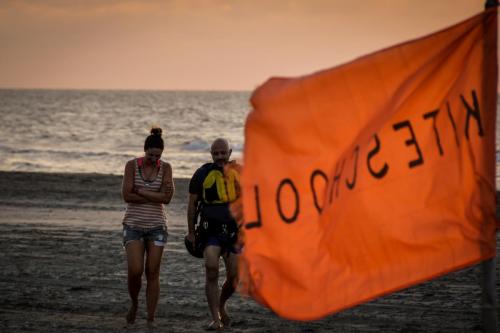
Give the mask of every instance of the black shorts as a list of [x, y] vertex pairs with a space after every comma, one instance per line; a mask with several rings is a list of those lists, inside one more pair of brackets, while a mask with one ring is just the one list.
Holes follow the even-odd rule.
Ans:
[[205, 248], [208, 245], [213, 245], [221, 247], [223, 253], [227, 252], [238, 253], [237, 247], [238, 235], [238, 229], [237, 224], [233, 217], [231, 216], [228, 205], [212, 205], [210, 206], [206, 206], [201, 209], [200, 236], [201, 242]]

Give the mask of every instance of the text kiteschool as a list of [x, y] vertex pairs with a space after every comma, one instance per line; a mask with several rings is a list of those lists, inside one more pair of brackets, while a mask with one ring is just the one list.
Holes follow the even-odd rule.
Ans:
[[[324, 186], [317, 187], [317, 179], [327, 186], [326, 199], [330, 205], [339, 195], [339, 190], [343, 185], [348, 190], [353, 190], [356, 186], [358, 171], [361, 163], [360, 146], [356, 145], [352, 152], [350, 159], [353, 163], [353, 169], [348, 173], [344, 168], [347, 158], [343, 158], [336, 164], [334, 176], [330, 179], [323, 170], [317, 169], [311, 172], [309, 179], [310, 191], [301, 195], [311, 195], [318, 214], [322, 212], [325, 202], [320, 203], [318, 193], [324, 190]], [[283, 178], [275, 191], [276, 210], [282, 221], [289, 224], [295, 222], [300, 215], [301, 196], [296, 187], [293, 180], [289, 178]], [[485, 134], [481, 120], [481, 112], [476, 91], [472, 89], [469, 100], [460, 93], [460, 101], [466, 111], [465, 119], [457, 119], [465, 122], [464, 134], [468, 141], [471, 123], [476, 123], [478, 136], [482, 138]], [[393, 131], [404, 131], [407, 135], [404, 145], [414, 152], [415, 157], [407, 162], [410, 170], [424, 165], [424, 156], [419, 145], [418, 140], [410, 120], [405, 120], [392, 124]], [[452, 130], [458, 147], [460, 134], [457, 129], [457, 124], [449, 104], [447, 101], [445, 111], [438, 109], [422, 114], [423, 121], [428, 121], [434, 132], [435, 142], [440, 155], [444, 154], [439, 130], [436, 124], [436, 118], [441, 112], [445, 112]], [[373, 160], [381, 150], [381, 142], [378, 134], [373, 135], [374, 146], [364, 157], [369, 174], [375, 179], [382, 179], [390, 173], [390, 165], [386, 162], [382, 163], [378, 162], [379, 167], [374, 166]], [[254, 194], [257, 219], [245, 224], [246, 229], [259, 228], [265, 225], [261, 215], [259, 193], [259, 185], [254, 185]], [[286, 188], [293, 193], [293, 212], [286, 214], [283, 209], [282, 193]]]

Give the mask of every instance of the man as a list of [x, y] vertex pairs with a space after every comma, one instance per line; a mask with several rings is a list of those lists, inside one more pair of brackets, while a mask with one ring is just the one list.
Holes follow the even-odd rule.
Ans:
[[[189, 199], [187, 215], [188, 223], [188, 232], [187, 239], [194, 247], [196, 241], [201, 242], [204, 248], [203, 253], [206, 275], [205, 291], [210, 312], [213, 320], [208, 326], [207, 330], [223, 330], [224, 326], [229, 326], [230, 320], [225, 305], [230, 296], [234, 293], [237, 282], [237, 256], [238, 252], [236, 248], [237, 234], [237, 225], [229, 210], [229, 203], [234, 201], [239, 195], [239, 175], [234, 167], [236, 163], [228, 161], [232, 151], [227, 140], [219, 137], [211, 144], [211, 152], [213, 163], [208, 163], [199, 168], [192, 177], [189, 186]], [[224, 260], [226, 271], [226, 278], [221, 291], [218, 286], [219, 262], [220, 256]], [[201, 218], [201, 239], [195, 239], [195, 226], [199, 211]]]

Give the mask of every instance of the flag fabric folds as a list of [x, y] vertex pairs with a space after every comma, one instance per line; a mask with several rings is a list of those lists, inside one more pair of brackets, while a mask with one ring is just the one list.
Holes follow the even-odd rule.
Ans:
[[297, 78], [272, 78], [254, 92], [251, 99], [253, 109], [247, 118], [245, 129], [244, 166], [241, 179], [244, 224], [242, 230], [245, 245], [240, 260], [241, 289], [283, 317], [300, 320], [312, 320], [490, 258], [495, 255], [495, 128], [497, 81], [496, 31], [497, 15], [494, 8], [434, 34], [385, 49], [337, 67]]

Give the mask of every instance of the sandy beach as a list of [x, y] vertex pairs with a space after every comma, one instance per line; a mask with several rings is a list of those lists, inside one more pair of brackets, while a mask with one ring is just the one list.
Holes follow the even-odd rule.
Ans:
[[[55, 174], [0, 172], [0, 332], [124, 332], [124, 317], [129, 304], [126, 283], [126, 263], [121, 241], [121, 221], [125, 206], [120, 197], [121, 176], [89, 174]], [[227, 304], [234, 322], [227, 332], [463, 332], [480, 331], [480, 307], [479, 268], [474, 266], [313, 322], [296, 322], [280, 318], [250, 299], [236, 294]], [[209, 319], [204, 293], [204, 278], [202, 260], [191, 257], [184, 248], [183, 239], [186, 230], [185, 215], [188, 180], [176, 179], [176, 195], [167, 208], [169, 217], [168, 229], [169, 237], [161, 270], [161, 292], [157, 316], [158, 332], [202, 332]], [[144, 293], [143, 287], [138, 319], [135, 328], [126, 331], [146, 332]], [[499, 277], [500, 261], [497, 256], [497, 277]]]

